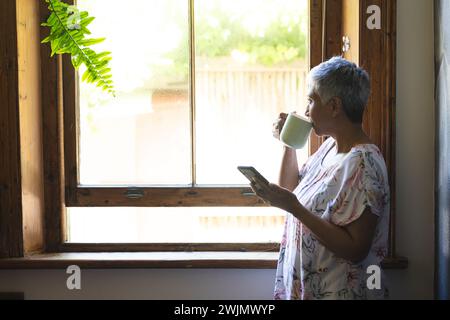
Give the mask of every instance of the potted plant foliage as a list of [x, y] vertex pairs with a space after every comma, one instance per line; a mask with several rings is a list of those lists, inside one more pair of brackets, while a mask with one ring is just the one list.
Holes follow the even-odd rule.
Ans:
[[105, 38], [88, 38], [91, 33], [87, 27], [96, 18], [89, 16], [89, 12], [83, 11], [79, 11], [76, 6], [65, 3], [60, 0], [45, 0], [48, 5], [50, 15], [45, 23], [41, 25], [51, 28], [49, 36], [42, 40], [42, 43], [50, 43], [51, 47], [51, 56], [58, 54], [69, 54], [74, 68], [77, 69], [84, 63], [86, 70], [83, 74], [81, 79], [88, 83], [92, 83], [103, 90], [108, 92], [113, 95], [115, 93], [112, 79], [111, 68], [108, 66], [111, 59], [111, 52], [107, 51], [98, 53], [90, 47], [105, 40]]

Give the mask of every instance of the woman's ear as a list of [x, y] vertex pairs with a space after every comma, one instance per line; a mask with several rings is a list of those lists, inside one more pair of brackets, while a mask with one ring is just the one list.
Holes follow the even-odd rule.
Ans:
[[334, 97], [329, 100], [329, 104], [331, 109], [331, 114], [333, 118], [335, 118], [339, 116], [339, 115], [343, 113], [343, 109], [342, 100], [338, 97]]

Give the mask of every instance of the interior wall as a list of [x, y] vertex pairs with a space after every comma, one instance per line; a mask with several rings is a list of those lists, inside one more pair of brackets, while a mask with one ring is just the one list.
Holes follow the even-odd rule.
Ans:
[[398, 254], [407, 257], [409, 261], [409, 268], [405, 270], [388, 271], [391, 281], [392, 293], [393, 298], [416, 299], [433, 299], [434, 263], [434, 170], [435, 148], [434, 143], [435, 129], [434, 88], [434, 44], [433, 1], [423, 0], [398, 0], [397, 25], [397, 73], [396, 136], [397, 208], [396, 237]]
[[[397, 250], [400, 255], [408, 257], [411, 266], [406, 270], [388, 271], [391, 284], [391, 296], [395, 299], [433, 299], [434, 239], [434, 126], [433, 1], [425, 0], [398, 0], [397, 95], [397, 232]], [[87, 298], [176, 299], [271, 299], [275, 270], [209, 269], [176, 269], [164, 270], [82, 270], [82, 291], [74, 292], [66, 289], [67, 275], [64, 270], [0, 270], [0, 291], [24, 291], [26, 299], [45, 298]]]
[[0, 292], [25, 292], [25, 299], [153, 299], [168, 300], [207, 299], [218, 300], [222, 299], [233, 300], [251, 300], [255, 299], [264, 300], [272, 298], [275, 270], [215, 269], [172, 269], [164, 270], [158, 269], [148, 270], [141, 269], [137, 270], [81, 270], [81, 290], [67, 290], [66, 281], [69, 275], [63, 270], [39, 270], [35, 271], [13, 270], [0, 270]]

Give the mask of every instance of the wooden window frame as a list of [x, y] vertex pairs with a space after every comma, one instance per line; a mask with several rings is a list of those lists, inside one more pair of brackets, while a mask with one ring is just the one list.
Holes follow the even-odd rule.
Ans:
[[[154, 251], [279, 251], [279, 245], [271, 243], [207, 244], [180, 243], [172, 244], [117, 244], [85, 244], [67, 243], [66, 222], [66, 206], [106, 207], [111, 206], [118, 207], [122, 206], [153, 207], [224, 206], [231, 207], [266, 206], [263, 202], [250, 194], [251, 190], [243, 186], [210, 186], [118, 187], [82, 187], [78, 186], [77, 143], [78, 117], [76, 111], [76, 76], [68, 57], [59, 57], [50, 58], [50, 48], [42, 45], [41, 52], [43, 121], [44, 121], [44, 170], [46, 225], [46, 252]], [[391, 189], [391, 215], [388, 258], [384, 262], [384, 268], [406, 268], [407, 260], [396, 255], [395, 244], [395, 77], [396, 31], [396, 0], [309, 0], [310, 34], [322, 35], [310, 38], [309, 66], [312, 67], [333, 56], [341, 54], [341, 40], [348, 27], [342, 23], [342, 18], [356, 8], [359, 21], [357, 28], [358, 54], [358, 63], [368, 71], [372, 79], [372, 93], [364, 120], [364, 127], [383, 153], [387, 165]], [[366, 18], [364, 10], [370, 4], [378, 5], [382, 12], [382, 30], [369, 30], [362, 26]], [[310, 141], [310, 153], [315, 152], [324, 140], [312, 134]], [[41, 4], [41, 21], [47, 16], [46, 4]], [[42, 37], [49, 31], [42, 29]], [[189, 11], [192, 17], [192, 5]], [[373, 51], [370, 47], [377, 46]], [[193, 92], [190, 99], [194, 99]]]
[[88, 206], [105, 207], [233, 207], [262, 207], [267, 206], [263, 201], [257, 198], [249, 187], [244, 185], [200, 185], [196, 184], [195, 135], [195, 121], [196, 117], [195, 110], [195, 53], [194, 11], [194, 0], [187, 0], [189, 4], [189, 45], [190, 49], [189, 74], [189, 91], [191, 147], [191, 178], [192, 184], [184, 185], [144, 186], [140, 185], [134, 186], [80, 186], [79, 169], [79, 124], [78, 77], [68, 56], [62, 57], [63, 100], [64, 112], [63, 116], [64, 122], [64, 151], [65, 203], [68, 207]]
[[[44, 117], [49, 125], [44, 127], [53, 133], [47, 135], [45, 155], [51, 155], [45, 160], [46, 172], [53, 177], [47, 184], [49, 198], [53, 197], [56, 201], [49, 205], [49, 212], [59, 212], [58, 216], [49, 214], [47, 223], [52, 226], [47, 235], [48, 247], [58, 252], [101, 251], [259, 251], [275, 252], [279, 250], [279, 244], [269, 243], [154, 243], [129, 244], [117, 243], [103, 244], [67, 243], [66, 216], [66, 207], [268, 207], [265, 203], [256, 197], [247, 185], [199, 185], [173, 186], [79, 186], [78, 148], [79, 121], [77, 96], [78, 78], [68, 56], [59, 57], [42, 64], [42, 76], [46, 78], [43, 82], [49, 85], [44, 89], [53, 92], [42, 95], [44, 100], [53, 97], [51, 101], [43, 101], [44, 106], [49, 103], [53, 104], [53, 110], [47, 109]], [[322, 41], [315, 41], [310, 47], [309, 56], [321, 54]], [[195, 61], [191, 58], [190, 79], [191, 89], [194, 87], [193, 66]], [[321, 34], [318, 24], [312, 24], [310, 34]], [[322, 8], [311, 1], [310, 14]], [[194, 88], [190, 93], [191, 105], [195, 103]], [[192, 0], [190, 0], [190, 20], [192, 22], [193, 12]], [[190, 43], [194, 42], [193, 31], [191, 27]], [[42, 56], [46, 57], [48, 49], [43, 48]], [[195, 117], [195, 109], [191, 114], [191, 122]], [[196, 57], [191, 45], [191, 57]], [[43, 9], [42, 20], [47, 16]], [[195, 166], [192, 171], [195, 174]]]

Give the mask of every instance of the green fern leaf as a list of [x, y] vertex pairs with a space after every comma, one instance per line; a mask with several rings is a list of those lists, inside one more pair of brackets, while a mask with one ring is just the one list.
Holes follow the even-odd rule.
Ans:
[[46, 22], [40, 25], [50, 28], [50, 35], [44, 38], [41, 42], [46, 43], [50, 42], [51, 50], [51, 57], [55, 54], [69, 54], [71, 57], [72, 64], [76, 70], [84, 63], [86, 70], [82, 77], [82, 81], [92, 83], [115, 96], [114, 86], [112, 80], [111, 69], [108, 64], [112, 58], [109, 51], [97, 53], [89, 47], [102, 42], [106, 39], [104, 38], [87, 38], [86, 36], [92, 33], [86, 28], [95, 18], [89, 16], [88, 12], [84, 11], [80, 11], [74, 6], [69, 5], [59, 0], [45, 0], [51, 13]]

